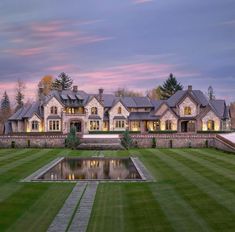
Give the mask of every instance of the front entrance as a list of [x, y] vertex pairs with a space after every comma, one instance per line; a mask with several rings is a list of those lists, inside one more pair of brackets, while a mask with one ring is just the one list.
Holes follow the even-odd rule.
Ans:
[[195, 132], [195, 121], [191, 120], [189, 121], [185, 121], [181, 122], [181, 132]]
[[71, 121], [70, 124], [70, 128], [73, 127], [77, 128], [76, 129], [76, 132], [81, 132], [82, 130], [82, 128], [81, 121]]

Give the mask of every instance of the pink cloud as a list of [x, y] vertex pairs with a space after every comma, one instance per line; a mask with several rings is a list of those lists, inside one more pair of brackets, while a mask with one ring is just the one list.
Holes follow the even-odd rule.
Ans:
[[145, 3], [152, 2], [154, 0], [134, 0], [132, 1], [136, 4], [144, 4]]

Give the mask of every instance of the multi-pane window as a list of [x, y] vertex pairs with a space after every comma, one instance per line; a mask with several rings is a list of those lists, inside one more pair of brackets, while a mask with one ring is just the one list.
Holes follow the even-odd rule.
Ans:
[[165, 123], [165, 130], [172, 130], [172, 124], [171, 120], [166, 120]]
[[32, 126], [32, 130], [38, 130], [39, 125], [38, 121], [32, 121], [32, 125], [30, 126]]
[[184, 108], [184, 115], [191, 115], [192, 114], [191, 109], [191, 107], [187, 107], [189, 106], [185, 107]]
[[132, 121], [131, 124], [131, 130], [135, 131], [139, 131], [141, 126], [140, 123], [141, 125], [140, 121]]
[[215, 124], [213, 120], [208, 120], [207, 123], [207, 130], [212, 131], [215, 129]]
[[120, 107], [118, 107], [118, 114], [122, 114], [122, 108]]
[[51, 114], [57, 114], [58, 112], [58, 110], [56, 106], [52, 106], [50, 109]]
[[97, 107], [92, 107], [91, 110], [91, 114], [93, 115], [97, 115], [98, 114], [98, 110]]
[[49, 130], [52, 131], [59, 131], [60, 129], [60, 121], [58, 120], [50, 120], [49, 123]]
[[95, 120], [91, 121], [90, 122], [90, 130], [99, 130], [100, 129], [100, 125], [99, 121]]
[[115, 123], [115, 127], [118, 128], [124, 128], [125, 126], [125, 121], [123, 120], [116, 120]]

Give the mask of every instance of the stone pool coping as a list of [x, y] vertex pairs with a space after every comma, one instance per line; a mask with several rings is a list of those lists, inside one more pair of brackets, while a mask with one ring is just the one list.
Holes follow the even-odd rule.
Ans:
[[[139, 158], [134, 156], [127, 157], [130, 158], [141, 177], [141, 179], [122, 179], [118, 180], [100, 179], [94, 179], [74, 180], [42, 180], [38, 179], [38, 178], [49, 170], [56, 165], [65, 158], [68, 158], [66, 157], [59, 157], [53, 160], [36, 171], [30, 175], [20, 181], [21, 182], [30, 182], [51, 183], [75, 183], [82, 182], [80, 183], [87, 182], [92, 182], [96, 181], [100, 183], [119, 183], [134, 182], [132, 183], [139, 182], [154, 182], [155, 180], [150, 173], [146, 168]], [[91, 158], [102, 158], [100, 159], [107, 158], [111, 158], [115, 159], [116, 158], [121, 159], [118, 157], [90, 157]], [[82, 158], [84, 157], [80, 157], [78, 158]], [[89, 158], [89, 157], [85, 157], [85, 158]]]

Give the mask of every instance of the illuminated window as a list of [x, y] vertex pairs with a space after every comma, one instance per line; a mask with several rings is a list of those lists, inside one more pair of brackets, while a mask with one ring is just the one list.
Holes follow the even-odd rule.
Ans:
[[122, 114], [122, 108], [120, 107], [118, 107], [118, 114]]
[[90, 121], [90, 130], [99, 130], [99, 121]]
[[117, 120], [115, 123], [115, 127], [118, 128], [124, 128], [125, 126], [125, 121], [121, 120]]
[[57, 114], [58, 112], [58, 111], [56, 106], [52, 106], [50, 109], [51, 114]]
[[98, 114], [98, 110], [97, 107], [92, 107], [91, 110], [91, 114], [93, 115], [97, 115]]
[[213, 120], [208, 120], [207, 123], [207, 130], [212, 131], [215, 129], [215, 124]]
[[38, 130], [39, 125], [38, 121], [32, 121], [32, 125], [30, 126], [32, 126], [32, 130]]
[[60, 129], [60, 124], [59, 120], [50, 120], [49, 123], [49, 131], [59, 131]]
[[131, 129], [134, 131], [139, 131], [140, 129], [140, 121], [132, 121], [131, 124]]
[[165, 125], [165, 129], [168, 130], [172, 130], [172, 124], [171, 120], [166, 120]]
[[191, 107], [188, 107], [188, 106], [184, 108], [184, 115], [191, 115]]

